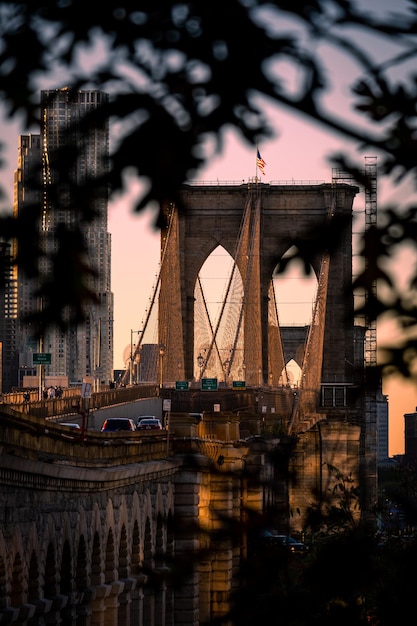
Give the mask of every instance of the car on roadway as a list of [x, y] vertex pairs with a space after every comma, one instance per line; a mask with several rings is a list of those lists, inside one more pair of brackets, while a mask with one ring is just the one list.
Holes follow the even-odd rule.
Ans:
[[196, 420], [197, 424], [198, 423], [203, 421], [203, 413], [200, 413], [192, 412], [188, 414], [189, 416], [190, 417]]
[[124, 432], [122, 431], [132, 432], [136, 431], [135, 425], [132, 419], [128, 418], [107, 418], [104, 422], [101, 428], [101, 432]]
[[59, 424], [62, 426], [70, 427], [69, 428], [78, 430], [80, 429], [80, 425], [77, 423], [61, 422]]
[[302, 542], [288, 535], [280, 534], [275, 531], [271, 530], [264, 530], [262, 533], [262, 539], [263, 543], [281, 546], [285, 548], [288, 552], [296, 554], [306, 554], [309, 550], [309, 546]]
[[154, 415], [139, 415], [136, 419], [136, 426], [138, 426], [139, 422], [143, 419], [150, 419], [154, 420], [155, 419], [159, 419]]
[[141, 431], [146, 430], [162, 430], [163, 428], [161, 422], [158, 418], [154, 417], [142, 417], [138, 419], [136, 429]]

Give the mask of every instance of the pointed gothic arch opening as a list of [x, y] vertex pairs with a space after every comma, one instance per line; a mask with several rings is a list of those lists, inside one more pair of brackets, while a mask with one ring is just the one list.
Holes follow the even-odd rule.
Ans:
[[39, 581], [39, 563], [38, 556], [35, 550], [32, 550], [29, 563], [28, 578], [28, 603], [34, 603], [38, 600], [40, 596]]
[[76, 561], [75, 576], [75, 587], [77, 591], [84, 590], [88, 587], [87, 562], [87, 548], [85, 538], [83, 534], [79, 538]]
[[107, 537], [105, 554], [104, 583], [108, 584], [114, 581], [116, 573], [115, 566], [115, 545], [114, 536], [112, 528], [109, 528]]
[[195, 285], [194, 332], [194, 378], [198, 380], [203, 377], [215, 378], [226, 384], [233, 379], [242, 378], [243, 360], [243, 335], [242, 312], [243, 285], [239, 270], [232, 257], [223, 246], [218, 245], [207, 258], [201, 268]]
[[[284, 264], [278, 263], [273, 278], [274, 295], [276, 304], [283, 345], [285, 366], [281, 374], [280, 380], [294, 386], [298, 386], [301, 379], [304, 348], [304, 343], [307, 333], [302, 333], [302, 340], [295, 329], [310, 327], [318, 286], [316, 274], [311, 266], [308, 275], [300, 260], [295, 259], [288, 262], [283, 272], [278, 271]], [[284, 263], [297, 254], [297, 248], [293, 245], [282, 257]]]
[[60, 572], [60, 592], [65, 595], [69, 595], [72, 591], [72, 554], [70, 545], [68, 540], [65, 540], [63, 547]]
[[104, 579], [102, 568], [101, 548], [101, 544], [100, 537], [97, 531], [95, 531], [93, 539], [93, 544], [91, 560], [91, 584], [94, 586], [98, 586], [102, 584]]
[[58, 592], [56, 570], [56, 555], [55, 548], [52, 542], [48, 543], [45, 566], [44, 577], [44, 594], [45, 598], [52, 598], [57, 595]]
[[23, 574], [23, 564], [20, 552], [17, 552], [14, 558], [12, 572], [11, 583], [10, 596], [11, 606], [17, 607], [24, 603], [25, 599], [24, 594], [24, 588], [23, 583], [24, 579]]
[[[289, 325], [296, 326], [308, 325], [310, 323], [314, 307], [314, 303], [317, 292], [317, 278], [312, 267], [310, 265], [310, 273], [306, 275], [304, 267], [299, 259], [293, 259], [286, 267], [285, 271], [278, 273], [280, 266], [279, 262], [274, 275], [273, 281], [279, 316], [280, 325], [285, 326]], [[294, 245], [281, 257], [284, 261], [298, 252]]]
[[295, 359], [290, 359], [286, 364], [286, 375], [288, 383], [292, 387], [298, 387], [300, 383], [302, 372], [301, 368]]
[[126, 527], [123, 522], [120, 534], [119, 549], [118, 572], [120, 578], [128, 578], [130, 574], [129, 560], [128, 549], [128, 540]]

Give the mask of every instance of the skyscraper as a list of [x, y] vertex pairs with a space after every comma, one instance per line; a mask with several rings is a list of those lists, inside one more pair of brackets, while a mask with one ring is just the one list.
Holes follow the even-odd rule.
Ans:
[[[56, 252], [58, 244], [56, 233], [58, 228], [82, 224], [81, 228], [89, 265], [96, 271], [89, 275], [87, 287], [93, 293], [95, 302], [88, 304], [86, 320], [81, 323], [70, 323], [67, 329], [51, 326], [46, 327], [39, 342], [34, 346], [31, 330], [24, 321], [25, 315], [35, 310], [41, 311], [44, 303], [35, 298], [36, 280], [19, 276], [18, 308], [21, 325], [21, 368], [28, 365], [31, 351], [51, 354], [51, 363], [44, 366], [44, 376], [67, 376], [69, 384], [79, 382], [88, 377], [106, 383], [113, 379], [113, 295], [111, 291], [111, 237], [107, 230], [108, 204], [108, 192], [105, 180], [109, 165], [109, 121], [98, 116], [91, 118], [87, 117], [108, 101], [108, 95], [100, 91], [75, 90], [67, 87], [41, 91], [41, 122], [40, 135], [23, 135], [19, 142], [18, 167], [15, 177], [15, 212], [21, 211], [26, 203], [40, 202], [39, 238], [42, 249], [48, 254], [40, 259], [39, 270], [46, 277], [52, 270], [49, 254]], [[74, 148], [78, 149], [77, 159], [70, 165], [68, 175], [64, 177], [57, 161], [63, 150]], [[91, 221], [80, 219], [79, 202], [87, 202], [94, 217]], [[92, 179], [101, 180], [101, 185], [89, 189], [85, 182]], [[30, 181], [37, 169], [39, 184], [30, 188]], [[84, 192], [77, 197], [81, 188]]]
[[16, 286], [15, 273], [12, 266], [11, 244], [4, 242], [0, 242], [0, 272], [1, 276], [0, 287], [0, 392], [9, 392], [11, 388], [17, 384], [17, 351], [16, 340], [17, 312]]

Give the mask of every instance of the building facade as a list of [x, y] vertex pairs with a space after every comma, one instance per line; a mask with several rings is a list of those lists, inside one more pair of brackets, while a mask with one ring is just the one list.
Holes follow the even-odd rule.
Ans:
[[380, 391], [377, 396], [377, 463], [383, 463], [388, 459], [389, 455], [389, 417], [388, 396], [384, 394]]
[[17, 329], [17, 317], [16, 276], [12, 264], [12, 249], [10, 244], [6, 242], [0, 242], [0, 270], [1, 274], [0, 287], [0, 393], [9, 392], [17, 383], [17, 373], [18, 359], [16, 335]]
[[406, 462], [411, 463], [415, 463], [417, 459], [417, 406], [416, 408], [416, 412], [404, 414], [404, 421], [405, 443], [405, 458]]
[[[44, 377], [67, 379], [69, 384], [81, 382], [87, 377], [92, 378], [97, 385], [106, 384], [113, 379], [113, 295], [111, 289], [111, 236], [108, 231], [108, 190], [105, 181], [109, 166], [109, 122], [99, 116], [86, 123], [100, 106], [108, 101], [108, 95], [100, 91], [87, 91], [62, 88], [41, 91], [41, 122], [40, 135], [25, 135], [19, 138], [18, 165], [15, 175], [15, 215], [37, 201], [41, 207], [41, 217], [39, 225], [39, 239], [42, 250], [47, 253], [39, 261], [40, 276], [49, 276], [52, 271], [50, 256], [57, 250], [58, 244], [55, 234], [62, 226], [69, 228], [81, 223], [88, 264], [93, 270], [88, 277], [87, 287], [94, 296], [94, 302], [88, 305], [85, 323], [70, 323], [68, 328], [45, 327], [40, 340], [34, 341], [30, 326], [24, 320], [30, 312], [41, 311], [44, 303], [35, 296], [38, 280], [18, 275], [18, 311], [20, 323], [20, 358], [19, 377], [22, 384], [24, 374], [37, 374], [33, 367], [33, 352], [50, 354], [50, 362], [42, 365]], [[71, 150], [76, 145], [78, 149], [77, 159], [70, 165], [68, 175], [64, 177], [57, 161], [66, 149]], [[81, 222], [79, 205], [87, 203], [94, 219]], [[93, 189], [86, 183], [91, 180], [102, 181]], [[39, 184], [31, 185], [30, 181], [37, 177]], [[84, 195], [78, 197], [81, 188]]]

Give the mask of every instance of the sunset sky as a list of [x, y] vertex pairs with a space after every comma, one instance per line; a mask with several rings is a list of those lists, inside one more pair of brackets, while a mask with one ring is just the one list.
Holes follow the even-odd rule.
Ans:
[[[141, 330], [159, 267], [159, 234], [153, 227], [154, 212], [151, 207], [143, 214], [133, 215], [132, 200], [147, 184], [141, 179], [130, 184], [128, 193], [112, 201], [109, 210], [109, 230], [112, 235], [112, 289], [115, 297], [114, 320], [115, 339], [114, 350], [114, 368], [124, 368], [123, 353], [130, 344], [132, 330]], [[378, 156], [372, 153], [358, 151], [358, 146], [337, 135], [332, 136], [322, 128], [312, 125], [309, 121], [264, 103], [275, 131], [275, 137], [260, 144], [259, 149], [266, 165], [262, 182], [269, 183], [286, 181], [313, 182], [332, 182], [332, 169], [327, 157], [335, 151], [353, 154], [364, 162], [364, 156]], [[213, 157], [208, 166], [193, 178], [198, 181], [243, 182], [256, 175], [256, 150], [242, 141], [233, 131], [225, 130], [222, 154]], [[384, 392], [389, 395], [390, 441], [390, 455], [402, 453], [404, 449], [404, 413], [413, 412], [417, 404], [417, 389], [397, 382], [384, 385]], [[355, 73], [355, 66], [332, 53], [328, 55], [329, 61], [328, 73], [337, 86], [326, 101], [329, 112], [361, 121], [353, 110], [348, 85]], [[26, 129], [18, 122], [5, 121], [0, 105], [1, 138], [8, 148], [3, 156], [7, 161], [6, 167], [0, 169], [0, 183], [9, 193], [9, 199], [0, 203], [4, 207], [11, 206], [13, 190], [13, 171], [16, 166], [18, 135], [35, 129]], [[409, 194], [409, 189], [393, 189], [381, 179], [378, 185], [378, 207]], [[360, 5], [379, 10], [398, 10], [408, 2], [397, 0], [366, 0]], [[375, 42], [374, 47], [375, 58], [380, 60], [393, 49], [391, 43], [385, 40], [383, 47]], [[356, 198], [353, 211], [360, 215], [364, 209], [364, 196], [362, 192]], [[64, 86], [63, 80], [53, 83], [51, 78], [41, 88]], [[297, 76], [288, 69], [288, 82], [296, 81]], [[307, 301], [306, 324], [312, 305]], [[305, 292], [307, 300], [312, 295], [307, 285]], [[293, 293], [288, 300], [294, 302]], [[292, 278], [288, 285], [295, 284]], [[208, 151], [213, 147], [207, 144]]]

